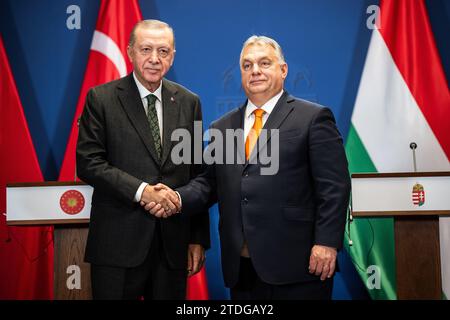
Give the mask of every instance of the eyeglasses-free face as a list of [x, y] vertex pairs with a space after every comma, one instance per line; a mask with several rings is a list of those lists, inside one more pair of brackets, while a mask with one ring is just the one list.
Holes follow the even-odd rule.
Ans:
[[169, 28], [160, 28], [156, 29], [141, 27], [135, 30], [135, 42], [133, 46], [128, 48], [128, 55], [133, 65], [135, 74], [139, 80], [146, 88], [152, 92], [156, 90], [165, 74], [168, 72], [173, 63], [175, 50], [173, 44], [173, 35]]
[[277, 94], [283, 89], [284, 81], [288, 72], [288, 68], [287, 64], [281, 61], [277, 55], [274, 48], [269, 45], [261, 44], [253, 44], [246, 47], [243, 52], [241, 63], [241, 68], [242, 86], [248, 98], [258, 106], [261, 106]]

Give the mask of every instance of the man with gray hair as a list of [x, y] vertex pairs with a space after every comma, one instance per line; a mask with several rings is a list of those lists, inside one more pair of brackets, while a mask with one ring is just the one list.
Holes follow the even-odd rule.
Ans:
[[[175, 53], [175, 41], [172, 27], [158, 19], [138, 22], [131, 33], [127, 51], [134, 68], [133, 72], [125, 77], [91, 89], [87, 95], [86, 102], [80, 123], [79, 137], [77, 145], [77, 167], [79, 177], [94, 188], [85, 260], [91, 263], [92, 294], [94, 299], [138, 299], [141, 295], [146, 299], [185, 299], [187, 277], [199, 271], [205, 258], [204, 252], [209, 246], [209, 221], [206, 207], [191, 217], [169, 214], [180, 209], [179, 197], [172, 191], [155, 189], [156, 183], [163, 183], [173, 188], [185, 185], [200, 172], [200, 166], [190, 165], [175, 165], [170, 156], [173, 146], [170, 138], [173, 131], [180, 126], [189, 130], [193, 136], [194, 122], [202, 119], [199, 97], [182, 86], [163, 78], [173, 64]], [[160, 203], [164, 207], [163, 219], [157, 219], [140, 207], [152, 201]]]
[[[337, 252], [342, 245], [350, 188], [350, 181], [343, 144], [331, 110], [320, 105], [293, 97], [283, 87], [289, 69], [281, 49], [275, 40], [262, 36], [252, 36], [244, 43], [240, 57], [242, 84], [248, 99], [240, 108], [231, 111], [210, 126], [222, 132], [224, 137], [226, 129], [243, 129], [245, 142], [245, 164], [216, 163], [208, 166], [204, 172], [185, 186], [177, 189], [182, 199], [181, 215], [190, 215], [218, 200], [220, 218], [219, 223], [222, 257], [222, 267], [226, 286], [231, 288], [231, 299], [331, 299]], [[261, 170], [264, 164], [259, 160], [263, 152], [273, 148], [278, 143], [279, 167], [275, 174], [265, 176]], [[157, 216], [163, 212], [160, 205], [149, 203], [145, 208]], [[267, 129], [266, 139], [261, 134]], [[269, 133], [277, 129], [278, 135]], [[224, 149], [224, 159], [229, 151]], [[156, 189], [165, 187], [157, 184]]]

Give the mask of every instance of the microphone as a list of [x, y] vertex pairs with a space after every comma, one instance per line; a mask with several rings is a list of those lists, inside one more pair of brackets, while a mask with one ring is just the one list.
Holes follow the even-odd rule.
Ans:
[[[78, 181], [77, 180], [77, 171], [76, 162], [75, 160], [74, 175], [74, 182]], [[78, 117], [77, 122], [77, 132], [79, 129], [80, 123], [81, 117], [82, 116]]]
[[353, 244], [353, 242], [351, 238], [350, 228], [352, 221], [353, 223], [352, 207], [351, 202], [351, 198], [349, 204], [348, 208], [348, 212], [349, 216], [348, 217], [348, 225], [347, 223], [348, 228], [347, 232], [348, 236], [348, 245], [351, 247]]
[[410, 145], [410, 149], [412, 149], [413, 154], [413, 158], [414, 172], [417, 172], [416, 161], [415, 151], [417, 147], [417, 144], [415, 142], [411, 142]]

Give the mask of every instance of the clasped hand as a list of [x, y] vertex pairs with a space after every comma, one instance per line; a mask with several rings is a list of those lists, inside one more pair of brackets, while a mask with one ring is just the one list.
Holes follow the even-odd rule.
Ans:
[[175, 191], [163, 184], [160, 183], [156, 185], [147, 185], [144, 190], [142, 194], [140, 203], [142, 207], [151, 214], [158, 218], [167, 218], [181, 210], [181, 206], [179, 198]]

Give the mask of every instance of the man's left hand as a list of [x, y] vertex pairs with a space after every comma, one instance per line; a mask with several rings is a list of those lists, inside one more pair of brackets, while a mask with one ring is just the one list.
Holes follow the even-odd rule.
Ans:
[[336, 248], [319, 245], [314, 245], [311, 251], [310, 259], [309, 264], [309, 271], [311, 274], [313, 273], [318, 276], [320, 275], [320, 279], [323, 281], [328, 278], [331, 278], [334, 273], [336, 264], [337, 251]]
[[188, 251], [188, 276], [192, 276], [200, 271], [204, 263], [205, 259], [205, 251], [202, 245], [196, 244], [189, 244]]

